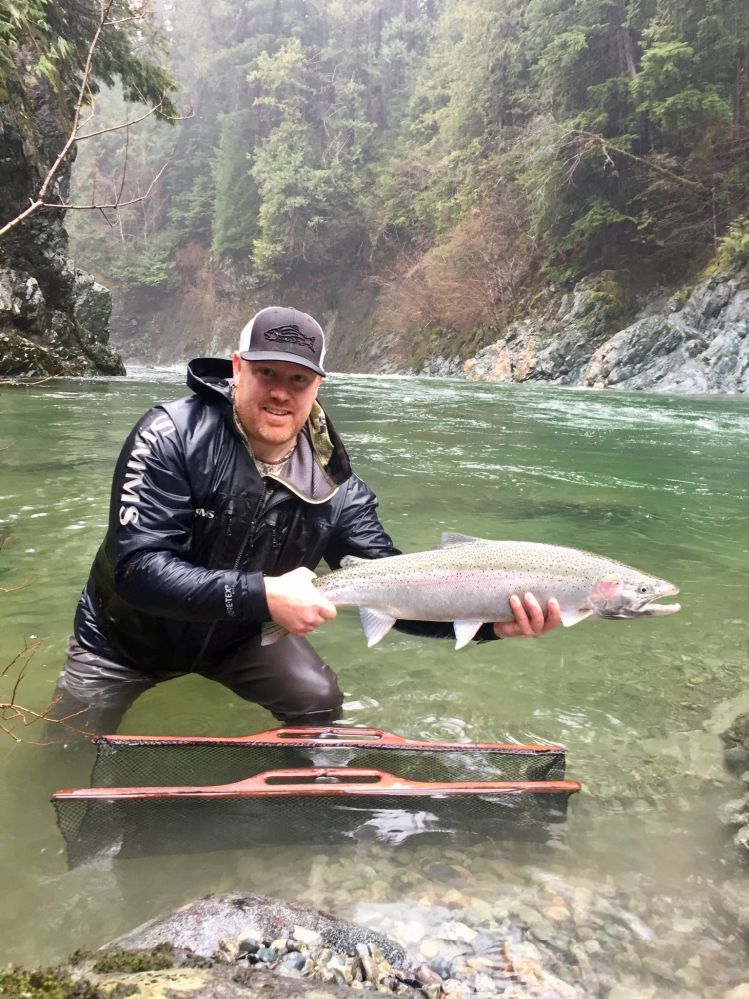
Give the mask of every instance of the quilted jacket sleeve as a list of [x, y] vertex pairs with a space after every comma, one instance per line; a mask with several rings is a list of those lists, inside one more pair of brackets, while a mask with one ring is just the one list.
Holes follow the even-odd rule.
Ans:
[[114, 567], [115, 585], [118, 595], [136, 609], [155, 615], [180, 619], [204, 620], [237, 619], [263, 621], [270, 619], [261, 572], [206, 569], [187, 560], [195, 516], [195, 504], [190, 485], [190, 469], [185, 459], [185, 447], [171, 417], [158, 407], [149, 412], [138, 424], [126, 442], [115, 469], [111, 502], [107, 553]]

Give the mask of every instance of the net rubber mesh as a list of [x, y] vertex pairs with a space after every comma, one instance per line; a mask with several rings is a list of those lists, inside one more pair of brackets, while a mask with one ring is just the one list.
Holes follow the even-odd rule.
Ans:
[[161, 788], [137, 791], [133, 789], [89, 789], [57, 792], [53, 797], [59, 826], [66, 842], [70, 867], [106, 857], [123, 858], [239, 849], [261, 844], [333, 843], [345, 839], [399, 843], [412, 838], [549, 840], [555, 827], [565, 820], [569, 796], [580, 788], [573, 781], [507, 783], [485, 782], [477, 788], [456, 791], [446, 784], [432, 784], [405, 795], [385, 787], [363, 784], [346, 787], [345, 794], [335, 790], [334, 771], [313, 771], [315, 779], [334, 783], [316, 785], [317, 794], [309, 794], [309, 785], [288, 785], [281, 794], [264, 794], [264, 780], [275, 775], [260, 775], [257, 793], [237, 785], [210, 789]]
[[338, 726], [307, 728], [281, 728], [239, 738], [124, 736], [100, 736], [94, 740], [97, 752], [90, 788], [57, 791], [53, 796], [59, 827], [65, 839], [70, 867], [102, 857], [126, 858], [168, 853], [190, 853], [241, 848], [264, 843], [325, 843], [347, 838], [397, 843], [414, 837], [546, 840], [565, 818], [569, 796], [580, 788], [575, 782], [565, 781], [565, 749], [558, 745], [432, 742], [412, 740], [377, 729]]
[[291, 767], [348, 766], [381, 770], [415, 781], [467, 781], [471, 780], [536, 781], [564, 779], [566, 751], [559, 745], [492, 744], [420, 742], [375, 729], [360, 729], [344, 726], [314, 729], [284, 728], [239, 738], [102, 736], [95, 739], [97, 755], [92, 774], [92, 786], [105, 787], [232, 783], [269, 770]]

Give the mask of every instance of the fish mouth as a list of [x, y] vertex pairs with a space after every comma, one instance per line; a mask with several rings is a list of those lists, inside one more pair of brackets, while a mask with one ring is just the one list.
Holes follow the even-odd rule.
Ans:
[[666, 597], [677, 595], [679, 592], [679, 587], [672, 585], [655, 596], [651, 598], [639, 607], [636, 611], [636, 616], [663, 616], [672, 614], [678, 612], [681, 608], [681, 603], [665, 604], [654, 602]]
[[678, 612], [681, 608], [680, 603], [668, 604], [662, 604], [654, 602], [660, 599], [678, 594], [679, 588], [671, 584], [667, 584], [657, 593], [644, 597], [641, 602], [610, 608], [602, 608], [597, 611], [598, 616], [605, 619], [614, 620], [634, 619], [644, 616], [665, 616]]

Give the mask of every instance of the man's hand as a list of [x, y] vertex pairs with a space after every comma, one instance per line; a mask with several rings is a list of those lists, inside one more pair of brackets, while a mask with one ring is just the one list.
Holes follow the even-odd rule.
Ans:
[[264, 581], [268, 605], [273, 621], [294, 635], [303, 636], [315, 629], [326, 620], [336, 617], [337, 612], [336, 607], [315, 588], [310, 581], [316, 576], [312, 571], [304, 567], [301, 567], [277, 577], [266, 576]]
[[514, 594], [510, 597], [510, 605], [515, 615], [515, 621], [494, 623], [494, 632], [500, 638], [523, 637], [538, 637], [561, 624], [560, 607], [556, 598], [549, 598], [546, 615], [535, 596], [531, 593], [525, 593], [523, 601], [518, 595]]

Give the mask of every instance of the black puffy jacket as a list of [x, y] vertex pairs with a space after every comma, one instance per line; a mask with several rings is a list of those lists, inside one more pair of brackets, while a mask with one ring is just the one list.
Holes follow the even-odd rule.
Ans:
[[377, 498], [352, 471], [344, 446], [322, 412], [303, 430], [298, 447], [286, 471], [289, 483], [261, 477], [234, 424], [230, 392], [231, 362], [201, 358], [188, 365], [188, 383], [195, 395], [154, 407], [137, 424], [123, 447], [114, 473], [108, 531], [79, 602], [75, 622], [75, 639], [87, 650], [147, 672], [198, 670], [205, 673], [270, 620], [262, 574], [278, 575], [302, 566], [314, 569], [323, 558], [334, 569], [346, 553], [372, 558], [399, 554], [376, 516]]

